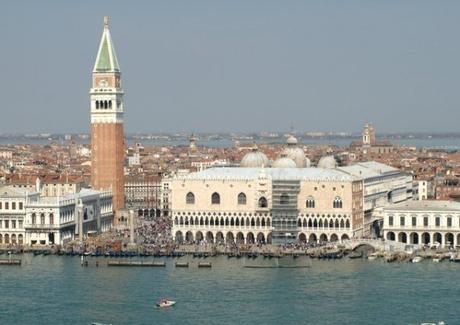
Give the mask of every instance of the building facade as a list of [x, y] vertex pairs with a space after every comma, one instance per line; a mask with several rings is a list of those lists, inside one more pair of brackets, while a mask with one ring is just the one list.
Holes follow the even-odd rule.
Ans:
[[420, 201], [408, 201], [384, 208], [384, 226], [383, 230], [385, 239], [410, 244], [419, 244], [449, 246], [455, 246], [460, 245], [460, 203], [451, 201], [437, 201], [424, 200]]
[[108, 17], [104, 17], [104, 29], [92, 75], [92, 87], [90, 91], [91, 108], [91, 184], [93, 189], [102, 190], [111, 190], [113, 194], [113, 207], [115, 211], [123, 208], [125, 203], [124, 194], [124, 160], [125, 152], [123, 118], [124, 107], [123, 98], [124, 93], [121, 84], [121, 73], [113, 45], [108, 25]]
[[456, 177], [446, 177], [437, 181], [435, 193], [436, 197], [436, 200], [451, 200], [460, 201], [460, 179]]
[[392, 167], [375, 162], [370, 162], [344, 167], [335, 167], [331, 164], [330, 168], [316, 167], [302, 168], [282, 157], [275, 166], [286, 166], [267, 168], [253, 166], [266, 164], [258, 152], [251, 152], [241, 161], [253, 167], [226, 167], [212, 168], [199, 172], [174, 177], [169, 180], [169, 193], [167, 197], [173, 222], [173, 236], [178, 242], [193, 241], [251, 243], [260, 242], [276, 244], [284, 244], [296, 242], [316, 242], [337, 241], [369, 235], [372, 222], [373, 211], [377, 208], [412, 199], [412, 177]]
[[170, 183], [171, 210], [173, 221], [173, 236], [177, 242], [190, 241], [252, 243], [259, 242], [263, 243], [284, 244], [300, 241], [305, 242], [316, 242], [337, 241], [351, 238], [362, 231], [363, 222], [362, 195], [363, 189], [361, 180], [337, 170], [329, 170], [317, 168], [240, 168], [222, 167], [214, 168], [184, 176], [174, 178]]
[[375, 161], [358, 163], [350, 166], [340, 167], [338, 169], [348, 174], [363, 179], [364, 221], [363, 234], [367, 236], [379, 236], [382, 225], [382, 216], [378, 213], [374, 213], [377, 208], [382, 208], [390, 205], [408, 200], [412, 200], [413, 196], [413, 176], [398, 169]]
[[26, 212], [26, 202], [32, 202], [38, 200], [40, 194], [33, 192], [29, 192], [28, 190], [15, 188], [11, 186], [4, 186], [0, 188], [0, 245], [14, 245], [16, 244], [21, 245], [25, 243], [25, 233], [24, 224]]
[[83, 239], [90, 232], [96, 233], [108, 231], [112, 226], [113, 218], [112, 195], [110, 191], [104, 192], [86, 189], [82, 189], [79, 193], [69, 195], [62, 197], [43, 197], [33, 200], [27, 200], [25, 204], [25, 217], [24, 221], [25, 241], [24, 243], [31, 246], [38, 245], [50, 245], [55, 244], [62, 245], [77, 239]]
[[36, 191], [40, 193], [40, 196], [49, 197], [65, 196], [65, 195], [78, 193], [83, 188], [84, 182], [82, 178], [68, 175], [55, 175], [49, 174], [47, 175], [24, 175], [8, 178], [7, 184], [20, 189], [25, 189], [29, 191]]
[[161, 181], [160, 177], [154, 176], [132, 176], [126, 178], [125, 185], [125, 199], [127, 208], [137, 210], [139, 216], [150, 216], [152, 217], [158, 215], [161, 207]]

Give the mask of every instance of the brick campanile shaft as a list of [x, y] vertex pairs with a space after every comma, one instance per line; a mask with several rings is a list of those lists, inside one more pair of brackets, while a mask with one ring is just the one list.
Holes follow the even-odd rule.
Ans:
[[[92, 159], [91, 170], [91, 180], [92, 188], [100, 190], [113, 189], [113, 208], [115, 212], [124, 207], [124, 167], [125, 151], [123, 117], [123, 91], [121, 87], [121, 74], [111, 37], [108, 24], [108, 17], [104, 17], [104, 29], [92, 75], [92, 87], [90, 91], [91, 107], [91, 155]], [[116, 224], [117, 218], [114, 218]]]

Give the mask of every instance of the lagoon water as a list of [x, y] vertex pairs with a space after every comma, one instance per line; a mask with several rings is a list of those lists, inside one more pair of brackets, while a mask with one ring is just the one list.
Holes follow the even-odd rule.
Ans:
[[[386, 263], [382, 261], [353, 260], [321, 261], [302, 257], [295, 260], [288, 256], [280, 260], [281, 265], [308, 265], [308, 268], [266, 268], [260, 269], [244, 268], [244, 265], [274, 265], [277, 261], [260, 258], [252, 260], [218, 257], [205, 259], [213, 264], [211, 269], [199, 269], [196, 264], [201, 260], [183, 256], [180, 261], [190, 261], [190, 268], [174, 268], [175, 259], [166, 259], [167, 266], [163, 268], [137, 267], [106, 267], [107, 258], [99, 258], [100, 267], [95, 267], [95, 259], [89, 259], [89, 267], [80, 266], [80, 257], [22, 255], [23, 266], [0, 266], [0, 324], [89, 324], [96, 322], [118, 324], [417, 324], [428, 321], [444, 321], [448, 324], [460, 324], [459, 296], [460, 292], [460, 264], [445, 262], [439, 264], [428, 261], [416, 264], [406, 263]], [[173, 308], [165, 310], [154, 308], [154, 302], [162, 297], [169, 297], [179, 302]]]
[[[439, 149], [453, 151], [460, 150], [460, 137], [441, 137], [439, 138], [412, 138], [390, 139], [393, 144], [403, 146], [431, 149]], [[352, 141], [359, 139], [355, 138], [299, 138], [299, 143], [303, 145], [334, 145], [342, 147], [348, 147]], [[179, 140], [173, 139], [169, 140], [163, 139], [139, 139], [127, 138], [127, 144], [132, 145], [139, 142], [146, 146], [188, 146], [189, 142], [186, 140]], [[20, 144], [41, 145], [48, 145], [51, 143], [66, 143], [63, 138], [53, 140], [29, 138], [0, 138], [0, 145], [16, 145]], [[223, 138], [224, 139], [198, 140], [197, 145], [207, 147], [215, 147], [226, 148], [234, 146], [235, 142], [229, 139]], [[282, 139], [271, 140], [269, 139], [264, 139], [255, 141], [259, 144], [284, 144], [286, 140]], [[76, 143], [88, 144], [90, 139], [76, 139]], [[252, 144], [252, 140], [240, 141], [241, 143]]]

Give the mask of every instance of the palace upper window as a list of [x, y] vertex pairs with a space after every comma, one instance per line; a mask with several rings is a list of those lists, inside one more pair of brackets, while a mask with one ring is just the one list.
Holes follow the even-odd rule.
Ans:
[[211, 199], [211, 203], [214, 204], [220, 204], [220, 195], [216, 192], [212, 194]]
[[186, 198], [186, 204], [195, 204], [195, 196], [192, 192], [188, 192], [190, 193], [187, 193]]
[[266, 208], [268, 207], [268, 203], [266, 198], [264, 197], [260, 197], [258, 203], [259, 208]]
[[247, 201], [247, 198], [245, 193], [239, 193], [238, 196], [238, 205], [246, 205]]
[[307, 198], [306, 201], [306, 208], [315, 208], [315, 201], [314, 197], [311, 196]]
[[342, 199], [339, 197], [335, 197], [334, 201], [333, 202], [333, 208], [342, 208], [343, 206]]

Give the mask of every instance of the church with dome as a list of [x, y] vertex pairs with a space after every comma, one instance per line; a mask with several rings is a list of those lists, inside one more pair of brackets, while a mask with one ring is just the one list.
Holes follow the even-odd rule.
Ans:
[[177, 243], [235, 243], [240, 244], [267, 243], [280, 245], [298, 242], [337, 242], [369, 234], [373, 221], [372, 214], [375, 208], [411, 199], [412, 195], [412, 176], [392, 167], [376, 162], [365, 162], [349, 166], [339, 167], [334, 157], [329, 155], [322, 157], [316, 167], [311, 167], [310, 161], [294, 136], [289, 136], [285, 147], [277, 158], [272, 162], [255, 144], [242, 159], [238, 167], [216, 167], [197, 172], [175, 176], [170, 182], [171, 215], [173, 220], [172, 234]]

